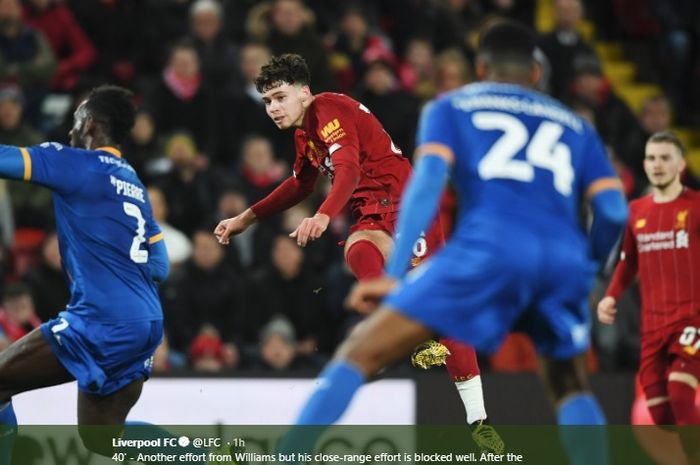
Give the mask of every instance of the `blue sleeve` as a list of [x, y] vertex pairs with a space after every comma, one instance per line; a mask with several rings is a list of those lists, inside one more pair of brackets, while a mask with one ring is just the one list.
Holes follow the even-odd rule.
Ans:
[[26, 180], [27, 170], [26, 161], [29, 157], [28, 153], [24, 152], [18, 147], [4, 145], [0, 145], [0, 177], [9, 179], [20, 180]]
[[169, 261], [164, 240], [161, 239], [154, 243], [149, 245], [149, 258], [148, 263], [151, 276], [154, 281], [159, 283], [165, 281], [169, 273]]
[[594, 217], [590, 232], [591, 251], [594, 259], [603, 267], [623, 231], [627, 221], [628, 213], [627, 205], [621, 191], [616, 190], [604, 190], [595, 195], [591, 200], [591, 205]]
[[447, 162], [443, 158], [433, 155], [426, 155], [419, 160], [401, 200], [399, 217], [395, 234], [395, 247], [386, 267], [386, 271], [389, 276], [399, 279], [408, 271], [414, 245], [422, 232], [428, 229], [438, 211], [441, 196], [447, 180], [448, 168]]
[[583, 156], [581, 175], [582, 187], [584, 194], [592, 184], [600, 179], [611, 178], [617, 179], [618, 177], [613, 167], [606, 150], [596, 131], [591, 126], [586, 126], [586, 136], [587, 144]]
[[146, 231], [149, 248], [149, 257], [148, 264], [152, 279], [157, 282], [162, 282], [167, 278], [169, 271], [169, 260], [162, 230], [153, 217], [150, 203], [148, 203], [146, 217]]
[[453, 148], [458, 146], [458, 138], [453, 116], [451, 113], [451, 102], [447, 99], [441, 99], [429, 102], [422, 111], [417, 132], [416, 147], [429, 143], [439, 143]]
[[24, 180], [44, 186], [61, 193], [69, 193], [77, 190], [84, 184], [87, 172], [86, 165], [89, 152], [62, 145], [54, 142], [46, 142], [39, 145], [30, 147], [26, 149], [28, 156], [28, 163], [26, 159]]

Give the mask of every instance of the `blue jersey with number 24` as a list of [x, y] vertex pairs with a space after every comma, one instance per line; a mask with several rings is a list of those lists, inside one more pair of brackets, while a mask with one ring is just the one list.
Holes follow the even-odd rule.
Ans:
[[[485, 223], [505, 226], [515, 221], [520, 227], [529, 227], [541, 234], [564, 235], [581, 247], [585, 238], [578, 220], [581, 199], [590, 185], [598, 179], [616, 176], [598, 136], [589, 125], [558, 102], [545, 95], [515, 85], [495, 83], [480, 83], [466, 86], [436, 101], [428, 111], [430, 118], [423, 118], [418, 136], [418, 146], [424, 143], [442, 143], [453, 149], [456, 158], [451, 178], [461, 201], [456, 236], [473, 233], [473, 228]], [[507, 231], [500, 231], [502, 235], [507, 236]]]

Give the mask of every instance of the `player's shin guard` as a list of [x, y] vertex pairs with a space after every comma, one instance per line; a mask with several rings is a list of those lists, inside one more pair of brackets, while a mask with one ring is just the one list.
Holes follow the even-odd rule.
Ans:
[[346, 409], [356, 392], [365, 382], [364, 375], [354, 366], [346, 362], [332, 362], [324, 370], [319, 377], [316, 388], [304, 406], [301, 413], [296, 422], [296, 426], [283, 437], [277, 447], [277, 452], [286, 455], [312, 452], [316, 441], [324, 431], [322, 427], [310, 427], [314, 425], [330, 425], [339, 419]]
[[17, 433], [17, 422], [11, 401], [8, 401], [7, 403], [0, 405], [0, 465], [10, 465], [12, 460], [12, 454], [15, 440]]
[[359, 280], [365, 280], [381, 276], [384, 272], [384, 256], [376, 245], [372, 242], [365, 239], [354, 242], [348, 249], [345, 257], [347, 263], [355, 277]]
[[[560, 435], [565, 449], [572, 465], [607, 465], [609, 461], [607, 433], [604, 428], [594, 425], [606, 425], [605, 417], [593, 394], [578, 393], [569, 397], [560, 405], [558, 413], [558, 424], [563, 425], [568, 425], [568, 427], [560, 428]], [[574, 427], [574, 425], [592, 425], [587, 426]]]
[[[169, 455], [176, 455], [179, 459], [178, 463], [183, 462], [204, 465], [208, 464], [208, 449], [196, 448], [186, 443], [180, 443], [179, 440], [183, 437], [178, 437], [158, 426], [146, 422], [134, 421], [127, 421], [124, 426], [122, 439], [127, 440], [159, 440], [162, 446], [159, 451], [158, 448], [148, 448], [147, 451], [150, 455], [161, 453]], [[124, 447], [119, 450], [127, 453], [127, 457], [136, 458], [140, 452], [144, 452], [145, 448], [138, 448]]]

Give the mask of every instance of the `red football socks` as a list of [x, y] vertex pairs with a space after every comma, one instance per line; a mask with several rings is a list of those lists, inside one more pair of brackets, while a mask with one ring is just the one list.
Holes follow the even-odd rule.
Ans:
[[355, 242], [351, 245], [346, 254], [346, 261], [355, 277], [360, 281], [381, 276], [384, 271], [384, 259], [383, 255], [377, 246], [373, 242], [363, 239]]

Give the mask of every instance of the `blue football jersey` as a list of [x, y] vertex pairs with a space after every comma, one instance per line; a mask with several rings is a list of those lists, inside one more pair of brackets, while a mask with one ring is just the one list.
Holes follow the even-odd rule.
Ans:
[[149, 245], [162, 239], [162, 232], [153, 217], [146, 190], [134, 170], [115, 148], [109, 147], [88, 150], [78, 149], [51, 142], [22, 149], [24, 180], [45, 186], [52, 189], [58, 239], [63, 267], [70, 285], [71, 299], [67, 310], [96, 321], [113, 322], [162, 319], [162, 311], [156, 286], [149, 273]]
[[[579, 243], [585, 240], [578, 218], [581, 199], [591, 184], [600, 179], [616, 177], [603, 145], [592, 127], [561, 104], [548, 96], [516, 85], [490, 82], [471, 84], [444, 95], [426, 108], [421, 119], [417, 144], [443, 143], [454, 150], [455, 162], [450, 176], [461, 202], [454, 238], [467, 234], [473, 236], [475, 228], [488, 224], [500, 226], [507, 233], [508, 224], [516, 222], [519, 227], [529, 227], [541, 234], [566, 235]], [[493, 233], [493, 228], [485, 228], [488, 234]]]

